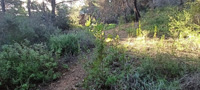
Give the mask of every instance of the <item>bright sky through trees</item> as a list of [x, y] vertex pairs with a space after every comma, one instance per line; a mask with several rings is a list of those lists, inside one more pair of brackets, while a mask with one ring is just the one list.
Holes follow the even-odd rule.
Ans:
[[[76, 1], [71, 4], [69, 3], [71, 2], [67, 3], [64, 3], [67, 5], [71, 7], [80, 7], [85, 5], [85, 0], [56, 0], [56, 3], [59, 3], [64, 1], [68, 2], [67, 1]], [[46, 0], [31, 0], [32, 2], [35, 1], [39, 3], [40, 4], [44, 1]], [[27, 7], [27, 3], [25, 3], [22, 5], [25, 9]], [[47, 4], [47, 6], [51, 11], [51, 4], [49, 4], [51, 3]], [[26, 0], [22, 0], [20, 1], [27, 2], [27, 0]]]

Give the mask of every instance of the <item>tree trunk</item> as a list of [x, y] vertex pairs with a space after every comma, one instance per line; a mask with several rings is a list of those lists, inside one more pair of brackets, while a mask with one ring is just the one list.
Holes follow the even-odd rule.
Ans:
[[138, 22], [140, 17], [141, 17], [141, 16], [138, 10], [137, 5], [137, 0], [134, 0], [134, 10], [133, 8], [135, 15], [135, 21]]
[[52, 12], [52, 18], [51, 16], [53, 23], [55, 20], [55, 12], [56, 4], [56, 0], [51, 0]]
[[5, 0], [1, 0], [1, 2], [2, 12], [5, 13], [6, 12], [5, 5]]
[[31, 17], [31, 0], [28, 0], [27, 4], [28, 12], [29, 17]]
[[43, 10], [41, 11], [46, 12], [45, 3], [43, 0], [42, 4], [42, 8]]

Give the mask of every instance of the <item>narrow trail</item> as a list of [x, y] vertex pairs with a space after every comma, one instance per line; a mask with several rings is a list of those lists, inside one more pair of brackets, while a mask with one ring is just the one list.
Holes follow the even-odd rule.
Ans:
[[40, 89], [41, 90], [85, 90], [83, 89], [82, 89], [81, 84], [85, 77], [86, 76], [85, 71], [83, 67], [83, 62], [81, 61], [79, 62], [75, 62], [69, 63], [69, 70], [63, 71], [65, 73], [62, 73], [62, 75], [59, 79], [54, 82], [53, 82], [47, 86]]
[[[82, 83], [84, 79], [86, 76], [86, 72], [83, 67], [84, 63], [86, 62], [85, 60], [81, 60], [81, 61], [76, 60], [73, 62], [68, 64], [69, 66], [69, 70], [65, 70], [62, 75], [57, 81], [53, 82], [47, 86], [39, 90], [86, 90], [81, 86], [83, 85]], [[127, 50], [128, 49], [126, 53], [130, 56], [133, 56], [134, 58], [134, 54], [132, 50], [131, 52], [132, 48], [134, 50], [146, 50], [147, 53], [151, 53], [149, 54], [152, 55], [157, 54], [155, 53], [157, 52], [152, 50], [156, 50], [156, 44], [152, 44], [152, 42], [156, 43], [160, 41], [159, 40], [140, 38], [133, 38], [129, 37], [129, 35], [124, 29], [131, 26], [131, 24], [128, 24], [121, 27], [121, 29], [118, 27], [117, 27], [113, 29], [104, 31], [105, 32], [105, 36], [106, 38], [110, 35], [117, 35], [120, 37], [119, 44], [126, 46], [127, 46]], [[135, 23], [137, 24], [133, 27], [136, 28], [137, 28], [138, 23]], [[164, 41], [170, 43], [171, 41], [166, 40]], [[165, 51], [167, 47], [169, 47], [166, 43], [166, 48], [164, 48]], [[192, 78], [191, 81], [193, 80]], [[172, 44], [168, 44], [170, 45]]]
[[[65, 69], [67, 70], [62, 70], [62, 72], [63, 72], [61, 77], [57, 80], [51, 83], [48, 86], [42, 87], [38, 90], [84, 90], [86, 89], [83, 89], [82, 84], [83, 81], [86, 76], [86, 72], [83, 67], [85, 60], [77, 61], [79, 60], [75, 60], [72, 62], [67, 64], [69, 65], [69, 70]], [[119, 41], [124, 41], [122, 40], [128, 37], [128, 33], [127, 32], [123, 30], [120, 30], [115, 34], [119, 35], [119, 36], [121, 40]], [[114, 34], [116, 29], [118, 29], [119, 28], [115, 28], [115, 29], [113, 29], [105, 31], [105, 34], [106, 36], [111, 34], [112, 35]], [[130, 26], [131, 25], [125, 25], [127, 26], [123, 26], [123, 28]]]

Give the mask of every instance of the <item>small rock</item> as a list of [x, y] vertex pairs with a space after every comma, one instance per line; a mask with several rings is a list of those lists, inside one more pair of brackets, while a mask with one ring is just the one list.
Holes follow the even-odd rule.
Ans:
[[76, 70], [72, 70], [72, 73], [76, 72], [74, 71]]
[[78, 80], [79, 78], [80, 77], [76, 77], [75, 80]]

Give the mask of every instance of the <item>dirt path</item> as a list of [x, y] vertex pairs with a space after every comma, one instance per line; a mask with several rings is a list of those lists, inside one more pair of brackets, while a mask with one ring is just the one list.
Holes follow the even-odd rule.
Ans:
[[62, 75], [57, 81], [53, 82], [47, 86], [40, 89], [41, 90], [85, 90], [81, 88], [81, 83], [84, 79], [85, 75], [86, 77], [85, 71], [82, 65], [83, 65], [83, 64], [82, 60], [81, 62], [75, 62], [69, 63], [69, 70], [62, 71], [65, 72]]
[[[42, 87], [38, 90], [85, 90], [82, 87], [82, 82], [86, 76], [86, 72], [83, 67], [85, 61], [84, 60], [78, 61], [79, 60], [74, 60], [74, 62], [68, 63], [69, 67], [69, 70], [65, 69], [67, 70], [62, 70], [62, 72], [63, 72], [61, 77], [57, 80], [51, 83], [48, 86]], [[126, 31], [122, 30], [118, 30], [116, 32], [116, 29], [119, 29], [117, 28], [115, 29], [113, 29], [105, 31], [106, 36], [109, 35], [113, 35], [114, 33], [118, 35], [121, 39], [126, 38], [128, 37], [128, 33]], [[124, 26], [122, 27], [127, 27], [131, 25], [126, 25], [128, 26]]]

